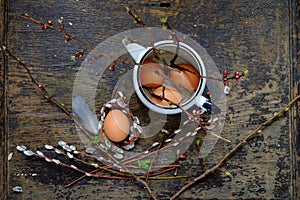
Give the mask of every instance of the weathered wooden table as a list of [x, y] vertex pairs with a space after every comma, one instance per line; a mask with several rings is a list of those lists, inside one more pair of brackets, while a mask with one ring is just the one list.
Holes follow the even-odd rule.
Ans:
[[[212, 57], [220, 71], [227, 70], [231, 73], [249, 68], [249, 75], [238, 84], [233, 84], [231, 93], [227, 97], [227, 118], [222, 136], [231, 140], [231, 144], [220, 140], [209, 155], [208, 162], [215, 163], [251, 131], [257, 127], [299, 94], [298, 38], [299, 12], [298, 1], [270, 0], [255, 1], [251, 0], [226, 1], [222, 0], [211, 1], [207, 0], [196, 1], [188, 0], [144, 1], [131, 1], [147, 24], [151, 26], [160, 26], [160, 18], [168, 16], [171, 27], [190, 36], [202, 45]], [[107, 179], [86, 178], [69, 188], [63, 186], [81, 175], [68, 169], [33, 158], [28, 158], [16, 150], [16, 145], [25, 145], [33, 149], [41, 147], [45, 144], [56, 145], [60, 139], [80, 146], [81, 142], [72, 123], [57, 107], [53, 106], [43, 98], [40, 92], [31, 82], [26, 71], [14, 61], [0, 54], [0, 89], [1, 93], [0, 122], [0, 199], [150, 199], [149, 195], [145, 189], [135, 181]], [[24, 12], [45, 23], [49, 17], [57, 24], [56, 20], [62, 17], [68, 31], [94, 47], [110, 36], [137, 27], [125, 11], [126, 2], [120, 1], [91, 1], [71, 0], [63, 1], [43, 0], [39, 1], [21, 0], [0, 0], [1, 15], [0, 31], [1, 41], [15, 54], [31, 65], [33, 76], [47, 87], [50, 93], [54, 94], [56, 99], [71, 108], [73, 83], [82, 60], [72, 61], [68, 58], [83, 47], [74, 42], [64, 43], [63, 35], [49, 30], [42, 30], [40, 26], [20, 17]], [[231, 173], [232, 177], [227, 177], [220, 170], [197, 183], [180, 195], [179, 199], [296, 199], [299, 183], [298, 175], [299, 157], [299, 102], [289, 113], [264, 130], [262, 134], [238, 151], [221, 169]], [[174, 180], [150, 180], [149, 184], [159, 199], [168, 199], [190, 179], [176, 179]], [[201, 173], [202, 168], [195, 152], [195, 144], [187, 151], [188, 159], [182, 162], [180, 173], [193, 177]], [[15, 186], [22, 186], [23, 193], [12, 192]], [[8, 156], [12, 151], [14, 156], [8, 161]], [[109, 95], [104, 93], [103, 100]]]

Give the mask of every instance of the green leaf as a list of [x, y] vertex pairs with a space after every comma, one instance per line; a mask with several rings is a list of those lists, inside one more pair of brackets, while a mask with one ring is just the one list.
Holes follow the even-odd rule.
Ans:
[[138, 160], [138, 166], [145, 169], [146, 170], [148, 170], [149, 166], [151, 162], [150, 160]]
[[71, 57], [70, 55], [70, 60], [74, 62], [76, 61], [76, 59], [74, 55], [72, 55]]
[[96, 136], [94, 136], [92, 141], [90, 142], [93, 144], [101, 142], [100, 141], [100, 136], [98, 135]]
[[160, 49], [159, 54], [165, 54], [167, 52], [165, 50], [161, 50]]
[[167, 25], [163, 24], [162, 27], [162, 29], [167, 29], [168, 28]]
[[57, 22], [61, 24], [63, 20], [60, 18], [56, 21], [59, 21]]
[[247, 75], [249, 72], [249, 71], [247, 68], [246, 71], [245, 69], [243, 73], [245, 74], [243, 75]]
[[230, 172], [226, 172], [225, 175], [229, 177], [231, 177], [232, 176]]
[[161, 18], [160, 19], [161, 24], [162, 23], [166, 23], [168, 18], [169, 17], [163, 17]]
[[196, 140], [196, 145], [199, 146], [201, 141], [199, 138]]
[[129, 6], [126, 6], [125, 8], [128, 13], [130, 10]]

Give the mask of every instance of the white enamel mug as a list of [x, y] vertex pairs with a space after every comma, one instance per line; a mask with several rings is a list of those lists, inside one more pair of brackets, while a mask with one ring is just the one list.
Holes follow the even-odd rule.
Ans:
[[[189, 91], [185, 90], [184, 99], [182, 103], [180, 104], [182, 108], [177, 107], [165, 106], [160, 105], [154, 102], [150, 99], [150, 95], [143, 88], [139, 79], [140, 65], [135, 65], [133, 72], [133, 82], [136, 93], [139, 98], [143, 104], [151, 110], [163, 114], [177, 114], [183, 111], [182, 109], [186, 110], [190, 108], [194, 105], [196, 105], [202, 109], [202, 111], [210, 111], [208, 99], [202, 96], [206, 83], [206, 79], [201, 77], [197, 89], [194, 91]], [[183, 63], [190, 64], [196, 68], [201, 76], [206, 76], [205, 66], [203, 61], [199, 55], [193, 48], [183, 42], [179, 42], [178, 57], [175, 62], [176, 64]], [[146, 48], [136, 43], [131, 43], [127, 40], [125, 38], [122, 42], [136, 63], [141, 64], [144, 60], [149, 59], [154, 59], [153, 50], [152, 46]], [[173, 40], [164, 40], [155, 43], [154, 47], [167, 53], [162, 55], [168, 60], [171, 60], [175, 54], [177, 49], [177, 44], [174, 44]]]

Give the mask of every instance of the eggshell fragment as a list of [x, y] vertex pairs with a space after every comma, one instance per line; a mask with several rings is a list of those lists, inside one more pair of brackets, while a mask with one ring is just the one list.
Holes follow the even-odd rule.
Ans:
[[[182, 94], [175, 88], [168, 86], [161, 86], [152, 91], [154, 94], [159, 96], [163, 96], [163, 87], [164, 89], [164, 97], [170, 101], [174, 103], [179, 104], [182, 100]], [[175, 107], [175, 105], [170, 105], [168, 101], [164, 100], [161, 100], [155, 97], [156, 96], [151, 96], [151, 100], [156, 103], [163, 106], [170, 107]]]
[[[188, 64], [179, 64], [177, 65], [188, 70], [190, 71], [183, 70], [179, 71], [175, 70], [172, 70], [170, 73], [170, 79], [180, 85], [187, 90], [196, 90], [199, 84], [200, 80], [200, 76], [198, 71], [192, 65]], [[197, 74], [194, 74], [195, 72]], [[192, 73], [193, 71], [194, 73]]]
[[[150, 88], [156, 88], [162, 85], [165, 79], [162, 75], [159, 74], [154, 71], [155, 70], [164, 75], [165, 73], [159, 63], [149, 60], [145, 60], [142, 64], [143, 67], [140, 68], [140, 80], [142, 85], [147, 87]], [[147, 68], [151, 69], [152, 70], [147, 70]]]
[[119, 142], [123, 140], [128, 136], [130, 129], [130, 123], [128, 118], [122, 111], [118, 110], [111, 110], [107, 115], [104, 121], [103, 126], [104, 132], [107, 138], [112, 141], [115, 142]]

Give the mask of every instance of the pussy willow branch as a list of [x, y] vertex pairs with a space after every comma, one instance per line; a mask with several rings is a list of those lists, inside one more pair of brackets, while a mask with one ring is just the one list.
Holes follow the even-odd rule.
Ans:
[[[108, 58], [110, 58], [114, 60], [114, 63], [120, 62], [121, 63], [127, 64], [136, 65], [137, 63], [129, 61], [125, 59], [122, 59], [114, 57], [108, 54], [98, 50], [96, 50], [91, 46], [87, 43], [70, 34], [70, 33], [65, 30], [65, 28], [58, 28], [52, 25], [47, 24], [32, 17], [27, 14], [23, 14], [25, 15], [21, 15], [20, 17], [31, 21], [36, 24], [48, 26], [46, 27], [57, 32], [59, 32], [69, 36], [69, 40], [72, 40], [84, 46], [84, 50], [82, 51], [88, 50], [92, 50], [99, 54], [99, 55], [104, 56]], [[188, 71], [194, 74], [196, 73], [177, 65], [169, 68], [174, 69], [178, 69], [182, 71]], [[223, 81], [224, 80], [212, 77], [202, 76], [200, 74], [200, 78], [205, 78], [219, 81]], [[131, 4], [130, 7], [134, 9], [134, 13], [138, 14], [133, 7]], [[137, 16], [141, 22], [143, 22], [140, 16], [138, 15]], [[168, 63], [164, 62], [163, 61], [164, 65], [168, 67]], [[155, 52], [157, 53], [157, 49], [154, 48], [154, 46], [152, 46]], [[148, 34], [150, 34], [148, 29], [146, 29]], [[146, 28], [145, 24], [143, 23], [144, 24], [142, 27]], [[177, 45], [179, 45], [179, 41], [178, 40]], [[179, 46], [177, 46], [177, 49], [178, 49]], [[155, 41], [151, 42], [154, 43], [154, 42]], [[176, 50], [177, 53], [178, 50]], [[174, 63], [172, 64], [175, 65]]]
[[[70, 111], [66, 108], [64, 104], [60, 103], [50, 95], [44, 87], [44, 86], [38, 83], [32, 75], [32, 74], [28, 66], [19, 58], [18, 58], [13, 54], [10, 51], [6, 46], [2, 46], [1, 49], [3, 49], [7, 55], [17, 62], [20, 65], [24, 68], [30, 77], [31, 80], [33, 84], [37, 86], [41, 91], [46, 99], [61, 109], [71, 120], [72, 121], [81, 127], [81, 126], [74, 118]], [[148, 183], [143, 180], [139, 177], [133, 174], [130, 175], [137, 181], [143, 184], [147, 190], [150, 195], [153, 199], [157, 199], [155, 195], [149, 186]], [[116, 161], [117, 164], [120, 164], [125, 171], [129, 172], [125, 165], [123, 165], [120, 163]], [[114, 160], [109, 154], [108, 155], [109, 157]]]
[[[21, 60], [21, 59], [16, 57], [6, 46], [2, 46], [2, 48], [1, 48], [6, 54], [14, 60], [21, 66], [25, 69], [29, 76], [33, 84], [37, 86], [41, 91], [45, 99], [52, 103], [62, 110], [70, 119], [72, 121], [77, 125], [78, 125], [81, 130], [86, 131], [80, 124], [73, 116], [69, 110], [67, 109], [63, 103], [59, 103], [56, 99], [53, 98], [51, 94], [49, 94], [43, 85], [36, 81], [36, 80], [33, 76], [30, 69], [29, 68], [26, 63]], [[143, 184], [146, 188], [148, 192], [153, 199], [156, 199], [156, 197], [146, 181], [142, 180], [142, 178], [137, 176], [133, 174], [131, 174], [132, 177], [139, 182]], [[121, 163], [117, 162], [115, 163], [120, 164], [125, 171], [129, 172], [129, 171], [125, 165]], [[108, 155], [109, 157], [114, 160], [109, 154]], [[147, 178], [145, 179], [148, 179], [148, 176], [146, 176]]]
[[[29, 76], [33, 84], [37, 86], [41, 91], [45, 99], [52, 103], [62, 110], [70, 119], [72, 121], [78, 125], [81, 130], [86, 131], [80, 124], [73, 116], [70, 111], [66, 108], [64, 104], [60, 103], [49, 94], [43, 85], [42, 85], [38, 82], [36, 80], [33, 76], [30, 69], [29, 68], [26, 63], [21, 60], [21, 59], [16, 57], [9, 49], [4, 46], [2, 48], [8, 56], [12, 58], [13, 60], [17, 61], [17, 63], [25, 69]], [[153, 199], [157, 199], [156, 198], [153, 192], [146, 181], [142, 180], [142, 178], [148, 179], [149, 178], [149, 174], [143, 177], [135, 176], [134, 174], [130, 174], [133, 178], [144, 185], [149, 193]], [[119, 164], [120, 164], [125, 171], [129, 172], [129, 170], [121, 163], [119, 162], [115, 162]], [[161, 149], [158, 150], [161, 151], [168, 147], [173, 145], [167, 145], [167, 146]], [[170, 101], [169, 100], [164, 98], [164, 100]], [[109, 158], [113, 159], [110, 155]], [[176, 106], [180, 107], [180, 104]], [[150, 153], [148, 156], [153, 154]], [[177, 104], [172, 103], [175, 105]]]
[[[80, 125], [74, 118], [73, 116], [66, 107], [62, 104], [56, 101], [46, 90], [43, 85], [39, 84], [33, 77], [31, 72], [25, 63], [20, 60], [20, 59], [16, 57], [6, 48], [4, 48], [5, 52], [12, 58], [17, 61], [20, 65], [24, 67], [30, 77], [32, 82], [41, 90], [45, 98], [51, 102], [58, 107], [68, 115], [72, 121], [73, 121], [77, 124]], [[46, 24], [33, 18], [26, 14], [21, 16], [21, 17], [29, 20], [37, 24], [44, 25], [48, 28], [53, 30], [57, 32], [60, 32], [64, 34], [69, 36], [69, 40], [72, 40], [84, 46], [84, 51], [89, 49], [90, 50], [94, 50], [94, 48], [90, 46], [86, 43], [75, 37], [70, 35], [64, 28], [57, 28], [52, 25], [48, 24]], [[144, 185], [149, 193], [153, 199], [157, 199], [156, 198], [153, 192], [149, 186], [145, 181], [141, 180], [141, 177], [138, 177], [133, 174], [131, 174], [136, 180]], [[136, 64], [136, 63], [121, 59], [117, 58], [113, 58], [115, 61], [127, 64]], [[106, 56], [110, 58], [112, 58], [111, 56], [102, 52], [96, 52], [101, 55]], [[127, 171], [125, 166], [121, 166]], [[183, 191], [180, 190], [178, 195]], [[195, 183], [196, 182], [198, 178], [195, 179]], [[220, 162], [225, 162], [221, 160]], [[181, 106], [176, 105], [179, 107]], [[215, 171], [214, 169], [212, 172]], [[185, 188], [182, 189], [185, 190]], [[209, 77], [204, 77], [207, 78]], [[190, 184], [191, 185], [194, 183]], [[174, 196], [176, 195], [177, 193]]]
[[[166, 180], [175, 179], [188, 178], [188, 176], [165, 176], [155, 177], [162, 174], [163, 174], [172, 170], [176, 168], [176, 165], [175, 167], [171, 167], [155, 173], [149, 174], [147, 175], [149, 176], [138, 176], [143, 179], [160, 180]], [[69, 187], [75, 184], [84, 178], [88, 176], [84, 174], [78, 178], [63, 187]], [[133, 180], [135, 179], [131, 176], [120, 176], [119, 179], [126, 179]], [[96, 169], [90, 172], [87, 173], [93, 174], [96, 173], [100, 171], [100, 169]], [[118, 177], [116, 176], [111, 176], [108, 178], [113, 177]]]
[[112, 56], [101, 51], [96, 50], [91, 46], [85, 42], [75, 37], [65, 30], [65, 28], [58, 28], [52, 25], [47, 24], [41, 21], [35, 19], [27, 14], [23, 14], [25, 15], [21, 15], [20, 17], [31, 21], [36, 24], [43, 25], [44, 25], [48, 28], [53, 30], [57, 32], [63, 33], [64, 35], [68, 35], [70, 41], [71, 40], [72, 40], [84, 46], [84, 47], [83, 51], [88, 50], [93, 50], [100, 55], [109, 58], [113, 59], [114, 61], [126, 64], [135, 64], [134, 62], [130, 62], [130, 61], [124, 59], [116, 58]]
[[300, 100], [300, 95], [296, 97], [290, 102], [281, 110], [277, 113], [276, 113], [270, 118], [269, 119], [254, 130], [239, 143], [230, 151], [215, 165], [209, 169], [208, 169], [202, 174], [192, 180], [185, 185], [173, 195], [170, 199], [172, 200], [176, 198], [188, 188], [190, 187], [197, 182], [203, 179], [208, 175], [214, 172], [220, 168], [233, 154], [246, 144], [252, 139], [261, 134], [263, 130], [274, 122], [279, 118], [285, 113], [289, 111], [290, 107]]
[[[150, 171], [153, 166], [154, 161], [158, 153], [160, 148], [163, 146], [164, 142], [161, 142], [156, 148], [155, 154], [151, 160], [150, 164], [149, 165], [148, 169], [145, 176], [146, 178], [145, 182], [146, 180], [148, 183], [148, 180], [150, 176]], [[165, 134], [164, 137], [162, 141], [164, 141], [166, 139], [165, 136], [166, 138]]]

